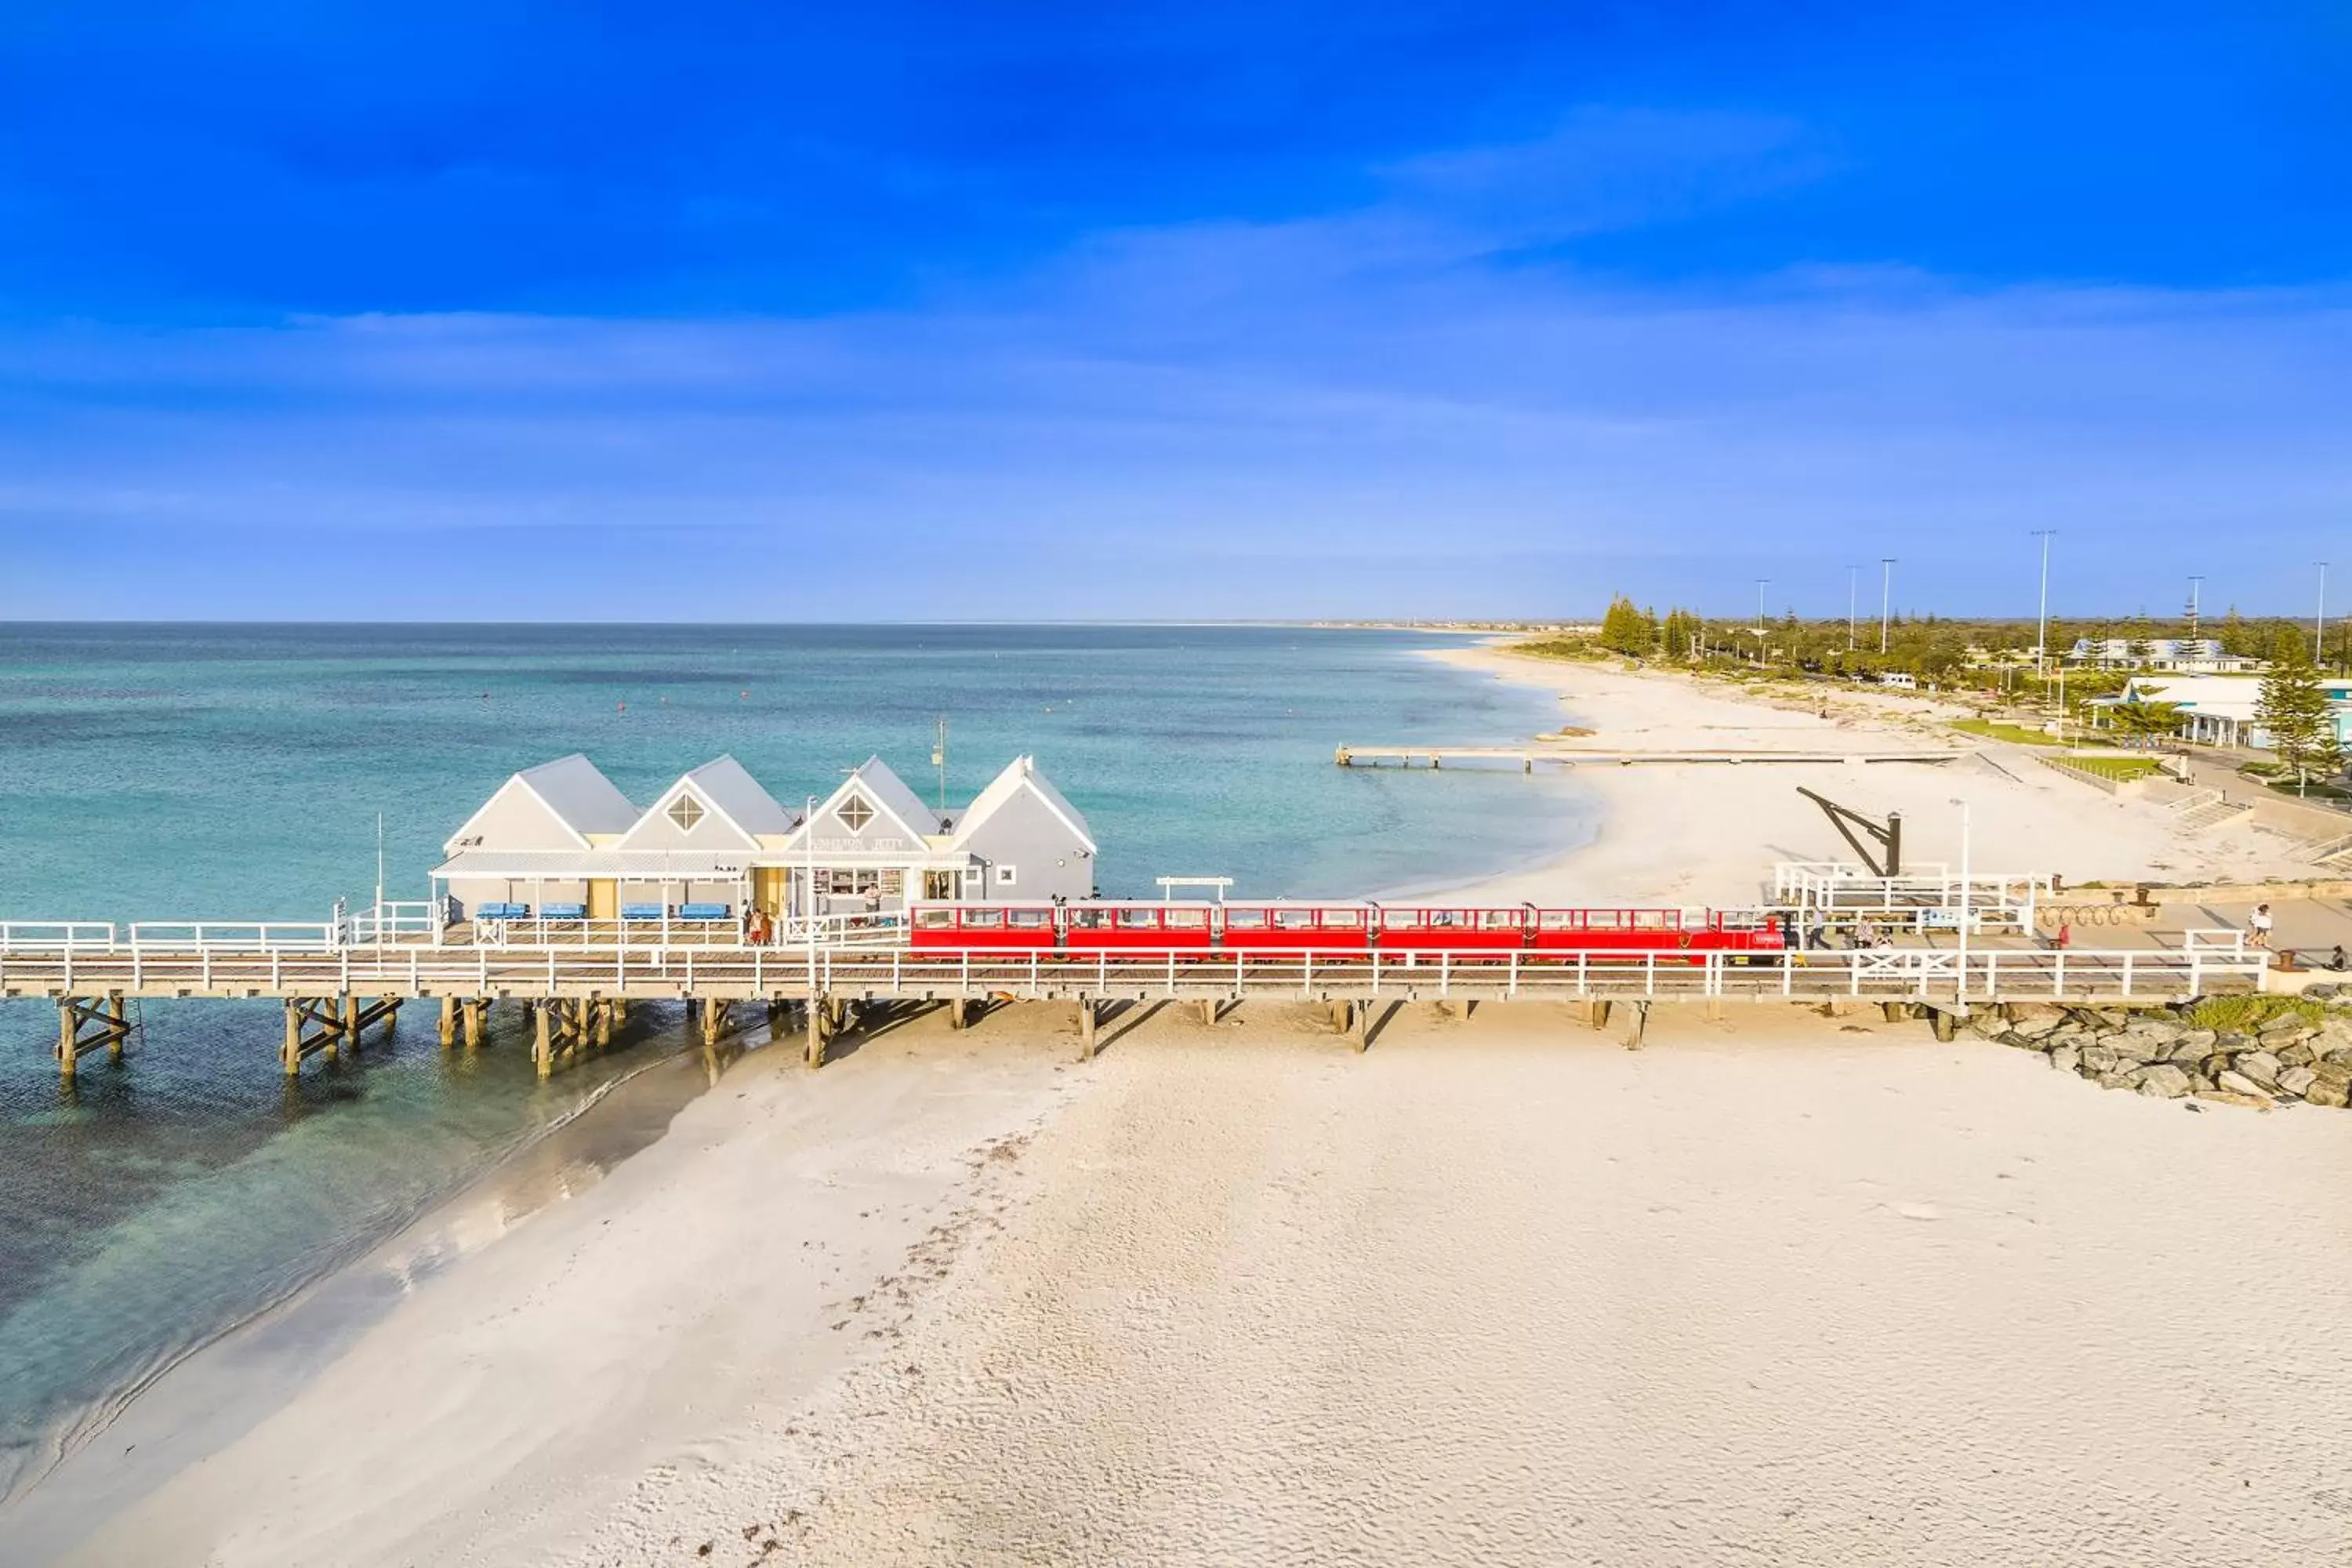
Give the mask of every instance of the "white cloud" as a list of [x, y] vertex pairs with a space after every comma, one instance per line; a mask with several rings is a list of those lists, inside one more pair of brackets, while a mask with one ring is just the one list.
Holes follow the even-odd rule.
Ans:
[[[1954, 611], [2012, 604], [2028, 529], [2060, 526], [2080, 593], [2102, 605], [2171, 598], [2175, 578], [2196, 570], [2249, 605], [2273, 602], [2352, 510], [2352, 300], [2328, 290], [2196, 294], [2049, 287], [1974, 291], [1897, 269], [1811, 268], [1709, 291], [1629, 291], [1551, 267], [1484, 266], [1482, 256], [1804, 178], [1822, 156], [1792, 126], [1733, 119], [1587, 116], [1540, 145], [1400, 163], [1377, 206], [1286, 223], [1208, 225], [1103, 236], [1006, 287], [940, 299], [922, 310], [793, 321], [610, 321], [484, 316], [303, 320], [274, 327], [150, 332], [83, 325], [0, 334], [1, 528], [133, 530], [193, 560], [238, 534], [461, 536], [475, 529], [723, 538], [745, 563], [782, 572], [815, 530], [874, 541], [857, 574], [804, 584], [819, 601], [887, 569], [899, 587], [881, 614], [960, 613], [982, 575], [1035, 614], [1540, 610], [1625, 585], [1656, 599], [1739, 596], [1760, 572], [1816, 608], [1843, 607], [1844, 560], [1901, 552]], [[626, 611], [642, 587], [703, 593], [698, 614], [777, 613], [748, 578], [709, 579], [709, 552], [647, 551], [640, 580], [614, 590], [604, 545], [578, 554], [542, 543], [573, 615]], [[76, 591], [49, 545], [42, 594]]]

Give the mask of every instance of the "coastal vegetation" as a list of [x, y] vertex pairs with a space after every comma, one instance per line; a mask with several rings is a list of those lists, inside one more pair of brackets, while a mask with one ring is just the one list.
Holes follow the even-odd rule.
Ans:
[[[2314, 658], [2309, 625], [2283, 617], [2246, 616], [2232, 607], [2219, 617], [2061, 616], [2048, 622], [2047, 658], [2036, 658], [2037, 624], [2032, 618], [1952, 617], [1906, 613], [1876, 617], [1802, 619], [1788, 609], [1779, 618], [1713, 619], [1678, 605], [1660, 611], [1618, 593], [1597, 626], [1550, 629], [1521, 648], [1538, 657], [1566, 659], [1621, 658], [1675, 664], [1738, 679], [1794, 682], [1821, 679], [1894, 682], [1958, 695], [2080, 715], [2091, 700], [2121, 694], [2136, 669], [2151, 674], [2158, 645], [2168, 639], [2210, 638], [2226, 656], [2274, 660], [2286, 673], [2278, 684], [2277, 709], [2299, 737], [2306, 773], [2326, 777], [2332, 736], [2319, 679], [2352, 670], [2352, 623], [2327, 628], [2321, 657]], [[2160, 740], [2179, 731], [2183, 711], [2172, 702], [2111, 704], [2105, 721], [2123, 739]], [[2064, 656], [2084, 639], [2123, 645], [2130, 668], [2066, 665]], [[2048, 744], [2050, 737], [2022, 731], [1996, 738]]]

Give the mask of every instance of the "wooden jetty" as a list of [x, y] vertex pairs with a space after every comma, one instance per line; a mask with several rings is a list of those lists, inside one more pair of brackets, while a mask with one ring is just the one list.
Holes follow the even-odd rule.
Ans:
[[972, 1005], [1008, 999], [1075, 1003], [1087, 1052], [1104, 1004], [1178, 1000], [1213, 1009], [1249, 999], [1325, 1004], [1360, 1032], [1368, 1008], [1397, 1002], [1861, 1001], [1926, 1008], [1948, 1024], [1975, 1005], [2019, 1002], [2149, 1005], [2264, 986], [2269, 955], [2192, 934], [2183, 946], [2105, 951], [1985, 944], [1966, 952], [1920, 945], [1778, 953], [1559, 952], [1441, 953], [929, 952], [873, 941], [761, 947], [718, 938], [697, 942], [533, 946], [425, 931], [246, 926], [159, 943], [133, 927], [0, 925], [0, 997], [47, 997], [60, 1008], [59, 1070], [70, 1077], [89, 1049], [120, 1050], [135, 1028], [129, 1004], [153, 998], [276, 999], [286, 1008], [281, 1063], [291, 1075], [310, 1058], [355, 1048], [368, 1028], [390, 1026], [404, 1003], [438, 1001], [444, 1045], [479, 1044], [489, 1007], [528, 1008], [539, 1071], [608, 1038], [632, 1002], [685, 1001], [706, 1042], [716, 1042], [736, 1006], [762, 1006], [773, 1029], [804, 1029], [811, 1067], [860, 1007], [896, 1003], [940, 1004], [960, 1026]]
[[1966, 749], [1931, 749], [1889, 752], [1775, 748], [1693, 748], [1627, 749], [1538, 745], [1496, 746], [1361, 746], [1343, 744], [1335, 749], [1335, 763], [1342, 768], [1416, 767], [1432, 770], [1511, 764], [1530, 774], [1538, 763], [1565, 767], [1608, 765], [1691, 764], [1774, 764], [1857, 765], [1888, 763], [1945, 764], [1975, 754]]

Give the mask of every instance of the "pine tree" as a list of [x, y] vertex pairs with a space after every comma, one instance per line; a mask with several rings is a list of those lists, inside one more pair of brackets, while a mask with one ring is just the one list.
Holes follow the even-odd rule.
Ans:
[[2250, 657], [2255, 655], [2259, 649], [2236, 605], [2232, 604], [2227, 611], [2220, 638], [2224, 652], [2232, 656]]
[[2333, 710], [2321, 685], [2318, 671], [2298, 631], [2281, 632], [2271, 671], [2263, 679], [2256, 708], [2256, 721], [2268, 734], [2281, 763], [2294, 773], [2299, 784], [2313, 776], [2330, 777], [2344, 765]]
[[1603, 647], [1628, 657], [1641, 658], [1650, 655], [1654, 640], [1654, 631], [1645, 623], [1642, 613], [1626, 595], [1620, 595], [1613, 596], [1602, 621], [1599, 640]]

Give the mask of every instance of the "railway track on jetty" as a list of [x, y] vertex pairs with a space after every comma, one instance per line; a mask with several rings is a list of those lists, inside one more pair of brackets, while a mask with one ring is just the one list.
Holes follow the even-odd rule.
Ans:
[[453, 943], [408, 933], [355, 942], [316, 925], [285, 937], [265, 927], [177, 943], [143, 940], [110, 927], [0, 927], [0, 997], [50, 999], [59, 1007], [58, 1061], [68, 1075], [90, 1050], [119, 1054], [132, 1029], [125, 1004], [134, 999], [280, 1000], [286, 1011], [281, 1058], [291, 1074], [312, 1054], [338, 1055], [408, 1003], [439, 1001], [443, 1043], [480, 1038], [482, 1012], [495, 1004], [521, 1005], [533, 1016], [540, 1070], [604, 1038], [632, 1002], [684, 1001], [713, 1041], [734, 1005], [764, 1005], [772, 1025], [805, 1026], [813, 1065], [855, 1006], [884, 1003], [943, 1004], [959, 1025], [971, 1004], [1002, 1000], [1076, 1003], [1087, 1050], [1103, 1004], [1177, 1000], [1213, 1008], [1251, 1000], [1328, 1004], [1358, 1031], [1372, 1005], [1422, 1002], [1857, 1002], [1922, 1005], [1951, 1018], [1989, 1004], [2152, 1005], [2263, 986], [2270, 957], [2230, 942], [2100, 951], [2026, 945], [1890, 947], [1778, 952], [940, 952], [872, 943], [788, 948], [722, 941], [649, 945]]

